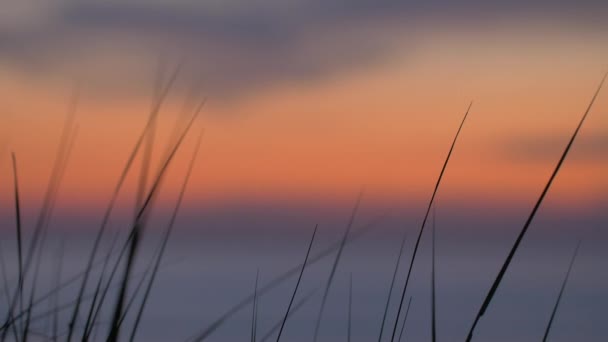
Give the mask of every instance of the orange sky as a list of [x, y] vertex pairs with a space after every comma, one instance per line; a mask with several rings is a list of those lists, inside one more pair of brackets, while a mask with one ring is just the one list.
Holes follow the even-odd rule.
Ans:
[[[236, 198], [348, 200], [364, 185], [371, 198], [426, 202], [452, 138], [469, 101], [475, 101], [445, 178], [440, 196], [444, 201], [489, 200], [509, 202], [528, 201], [538, 194], [607, 67], [608, 47], [595, 32], [582, 37], [539, 31], [531, 35], [524, 29], [493, 32], [430, 33], [414, 50], [396, 49], [388, 61], [317, 79], [260, 86], [241, 96], [211, 98], [197, 127], [204, 126], [206, 131], [200, 158], [190, 189], [190, 199], [215, 201]], [[26, 201], [39, 201], [50, 172], [70, 94], [70, 80], [25, 73], [6, 67], [0, 69], [0, 88], [3, 94], [0, 188], [12, 187], [9, 151], [14, 151], [18, 157], [21, 185]], [[85, 84], [77, 118], [79, 133], [61, 192], [62, 202], [77, 207], [96, 207], [104, 203], [143, 124], [151, 101], [144, 93], [112, 98], [99, 96]], [[567, 206], [584, 205], [604, 197], [608, 188], [608, 112], [608, 89], [603, 90], [551, 194], [554, 201]], [[183, 93], [173, 92], [162, 111], [160, 139], [163, 143], [183, 102]], [[194, 141], [193, 133], [179, 154], [166, 185], [169, 193], [178, 187]], [[127, 192], [134, 190], [135, 178], [131, 177]], [[3, 190], [2, 203], [10, 203], [11, 199]]]

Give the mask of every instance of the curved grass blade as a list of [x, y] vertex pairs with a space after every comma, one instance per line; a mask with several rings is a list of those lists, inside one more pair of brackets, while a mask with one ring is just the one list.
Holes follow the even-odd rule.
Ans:
[[408, 269], [397, 312], [391, 338], [391, 342], [394, 341], [403, 304], [412, 269], [416, 258], [419, 246], [426, 222], [443, 177], [448, 164], [461, 131], [469, 113], [473, 103], [471, 101], [466, 111], [454, 138], [451, 145], [437, 180], [432, 194], [427, 207], [426, 212], [419, 231], [414, 248]]

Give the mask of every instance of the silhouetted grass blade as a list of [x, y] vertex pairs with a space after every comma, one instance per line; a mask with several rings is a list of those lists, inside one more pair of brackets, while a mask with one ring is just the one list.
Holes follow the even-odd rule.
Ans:
[[580, 239], [574, 251], [564, 278], [558, 295], [554, 306], [548, 323], [542, 341], [546, 342], [550, 332], [555, 316], [560, 304], [563, 293], [570, 276], [570, 274], [577, 256], [580, 245]]
[[316, 225], [313, 232], [306, 254], [299, 276], [288, 306], [281, 325], [276, 341], [279, 342], [281, 336], [288, 317], [289, 316], [289, 312], [291, 308], [301, 281], [310, 253], [314, 240], [318, 227], [318, 225]]
[[401, 312], [412, 269], [414, 264], [421, 239], [424, 229], [427, 220], [436, 195], [448, 164], [461, 131], [472, 106], [472, 101], [468, 107], [453, 140], [437, 180], [426, 210], [416, 241], [408, 269], [397, 312], [391, 338], [391, 342], [394, 341]]
[[326, 304], [327, 299], [336, 270], [341, 258], [342, 253], [350, 232], [360, 205], [361, 199], [364, 191], [361, 191], [358, 196], [354, 207], [352, 213], [350, 217], [339, 248], [335, 258], [328, 278], [326, 284], [320, 308], [318, 314], [315, 327], [313, 341], [315, 342], [317, 341], [323, 314]]
[[500, 270], [484, 300], [482, 305], [476, 316], [467, 336], [466, 341], [468, 342], [472, 339], [473, 333], [480, 319], [485, 313], [495, 294], [513, 257], [525, 235], [547, 193], [559, 171], [565, 159], [593, 105], [603, 85], [608, 72], [603, 77], [592, 98], [589, 104], [572, 135], [552, 173], [519, 234]]

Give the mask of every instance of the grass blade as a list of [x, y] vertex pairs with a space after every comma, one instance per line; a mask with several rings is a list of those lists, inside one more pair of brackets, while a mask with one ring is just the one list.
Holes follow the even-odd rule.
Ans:
[[349, 287], [348, 308], [348, 314], [347, 333], [347, 341], [349, 342], [351, 341], [352, 323], [352, 272], [350, 273], [349, 282]]
[[432, 319], [431, 330], [432, 342], [436, 342], [436, 296], [435, 265], [435, 245], [436, 223], [436, 216], [435, 207], [433, 207], [432, 228], [432, 259], [431, 264], [432, 262], [431, 271], [431, 313]]
[[546, 342], [550, 332], [555, 316], [560, 304], [562, 296], [569, 278], [572, 269], [579, 250], [580, 244], [580, 239], [574, 251], [564, 278], [557, 298], [554, 306], [548, 323], [542, 341]]
[[[89, 271], [94, 260], [108, 221], [116, 200], [128, 173], [135, 157], [145, 137], [150, 135], [150, 131], [154, 128], [154, 117], [153, 113], [158, 113], [161, 106], [179, 72], [179, 67], [178, 67], [167, 84], [159, 95], [158, 99], [153, 107], [150, 117], [144, 129], [130, 155], [112, 195], [109, 205], [104, 214], [101, 226], [96, 236], [89, 258], [83, 281], [79, 289], [78, 296], [80, 299], [84, 293], [90, 273]], [[69, 325], [74, 326], [79, 313], [80, 305], [78, 300], [72, 313]], [[73, 330], [70, 329], [66, 341], [71, 341]]]
[[[150, 262], [144, 271], [143, 275], [133, 291], [130, 298], [120, 319], [118, 324], [121, 326], [129, 312], [131, 308], [134, 304], [137, 298], [138, 293], [142, 290], [146, 280], [149, 274], [151, 274], [155, 264], [157, 257], [161, 249], [160, 244], [159, 246], [153, 255]], [[163, 243], [161, 240], [161, 245]]]
[[1, 244], [0, 245], [0, 270], [2, 275], [3, 281], [3, 292], [7, 303], [10, 302], [10, 292], [8, 278], [6, 270], [6, 264], [4, 259], [4, 255]]
[[334, 260], [330, 274], [327, 280], [324, 292], [315, 327], [313, 341], [315, 342], [317, 341], [321, 323], [327, 299], [331, 285], [345, 245], [349, 234], [352, 228], [361, 200], [364, 191], [361, 191], [358, 196], [342, 239], [341, 243]]
[[256, 276], [254, 288], [254, 296], [252, 312], [252, 316], [251, 337], [251, 342], [255, 342], [256, 341], [257, 319], [257, 293], [258, 287], [259, 273], [259, 269], [257, 269], [256, 274]]
[[[117, 272], [120, 261], [126, 252], [128, 245], [128, 240], [122, 248], [116, 261], [111, 271], [106, 285], [102, 291], [99, 302], [100, 303], [93, 314], [92, 322], [95, 322], [101, 308], [101, 304], [105, 302], [105, 297], [107, 296], [109, 287]], [[134, 150], [129, 160], [129, 165], [132, 163], [135, 156], [144, 139], [146, 130], [144, 130], [138, 141]], [[109, 214], [118, 193], [119, 186], [117, 186], [114, 196], [110, 202], [110, 205], [104, 217], [104, 221], [102, 224], [103, 228], [109, 219]], [[204, 99], [196, 109], [190, 120], [192, 120], [198, 116], [205, 104], [205, 100]], [[128, 171], [128, 167], [126, 167], [121, 176], [121, 183], [126, 177], [126, 172]], [[171, 149], [170, 147], [164, 160], [168, 159], [171, 153]], [[189, 127], [190, 123], [185, 124], [184, 131]], [[179, 140], [179, 136], [178, 138], [172, 146], [175, 146]], [[157, 172], [160, 173], [161, 169]]]
[[[51, 341], [56, 342], [58, 338], [58, 327], [59, 317], [58, 313], [59, 301], [59, 292], [58, 290], [52, 298], [51, 302], [56, 314], [52, 315], [52, 322], [51, 329], [52, 327], [51, 336]], [[57, 264], [55, 272], [55, 278], [56, 288], [59, 288], [61, 281], [61, 277], [63, 269], [64, 244], [64, 240], [62, 240], [58, 248], [57, 255]]]
[[21, 215], [19, 194], [18, 177], [16, 157], [13, 151], [12, 155], [12, 161], [14, 180], [14, 191], [15, 213], [16, 230], [18, 258], [18, 280], [17, 293], [20, 309], [20, 311], [23, 311], [23, 286], [24, 284], [23, 267], [22, 234]]
[[288, 317], [289, 316], [289, 312], [291, 308], [301, 281], [310, 253], [318, 227], [318, 225], [316, 225], [313, 232], [307, 251], [299, 276], [291, 298], [281, 325], [276, 341], [279, 342], [281, 336]]
[[472, 338], [475, 329], [481, 317], [483, 316], [492, 300], [496, 291], [502, 280], [506, 271], [509, 266], [514, 255], [524, 237], [548, 191], [551, 186], [579, 132], [593, 105], [602, 87], [608, 73], [603, 77], [588, 106], [579, 122], [561, 156], [545, 186], [526, 221], [500, 270], [484, 300], [482, 305], [476, 316], [465, 341], [469, 342]]
[[[318, 290], [318, 288], [309, 292], [297, 302], [295, 304], [289, 312], [289, 316], [292, 316], [294, 314], [308, 302]], [[262, 337], [261, 342], [265, 342], [269, 341], [273, 334], [277, 332], [280, 328], [284, 319], [282, 318]]]
[[390, 303], [391, 297], [396, 279], [397, 274], [402, 256], [406, 240], [407, 234], [404, 234], [403, 238], [402, 238], [400, 247], [395, 267], [393, 273], [390, 287], [388, 293], [382, 320], [378, 340], [380, 342], [382, 339], [385, 323]]
[[405, 296], [411, 273], [416, 257], [419, 246], [426, 222], [443, 177], [448, 164], [461, 131], [463, 127], [472, 106], [472, 101], [466, 111], [454, 138], [451, 145], [437, 180], [432, 194], [427, 207], [426, 212], [419, 231], [414, 248], [408, 269], [397, 312], [391, 338], [391, 342], [394, 341], [401, 312]]
[[[119, 232], [116, 232], [109, 249], [104, 259], [102, 268], [100, 272], [99, 278], [94, 292], [92, 300], [86, 320], [84, 325], [83, 334], [81, 340], [83, 341], [87, 341], [89, 337], [90, 331], [92, 328], [95, 317], [94, 315], [96, 306], [98, 301], [107, 268], [109, 264], [112, 253], [118, 242]], [[100, 300], [99, 308], [101, 306], [101, 302], [104, 300]]]
[[400, 332], [398, 339], [398, 342], [400, 342], [402, 341], [403, 333], [404, 333], [407, 320], [411, 304], [412, 298], [411, 296], [408, 301], [408, 302], [404, 316], [404, 319], [401, 327]]
[[198, 138], [197, 144], [193, 154], [183, 183], [179, 195], [178, 199], [170, 220], [169, 225], [162, 240], [162, 245], [155, 264], [139, 310], [136, 317], [129, 341], [133, 341], [147, 302], [163, 256], [168, 241], [174, 228], [174, 225], [182, 203], [184, 195], [188, 185], [200, 148], [203, 133], [202, 131]]
[[25, 322], [23, 329], [22, 338], [22, 342], [27, 342], [29, 332], [30, 332], [31, 315], [34, 308], [32, 308], [35, 295], [38, 285], [38, 278], [43, 250], [43, 246], [45, 242], [46, 238], [46, 231], [45, 231], [41, 242], [41, 246], [39, 250], [37, 255], [33, 278], [27, 311]]
[[[38, 216], [36, 222], [29, 245], [23, 264], [21, 278], [23, 284], [27, 275], [42, 232], [47, 226], [47, 221], [51, 213], [64, 167], [73, 140], [74, 121], [79, 95], [78, 88], [74, 93], [68, 112], [68, 116], [64, 125], [57, 154], [54, 163], [48, 185], [42, 203], [42, 207]], [[20, 297], [18, 287], [15, 294], [12, 298], [9, 308], [6, 320], [0, 328], [0, 341], [4, 341], [6, 338], [7, 329], [13, 320], [13, 314]]]
[[155, 196], [160, 185], [162, 179], [168, 167], [180, 146], [185, 136], [189, 131], [197, 115], [194, 115], [185, 130], [168, 157], [163, 164], [161, 170], [155, 179], [149, 192], [137, 214], [135, 222], [132, 228], [127, 241], [129, 244], [128, 254], [119, 292], [115, 307], [110, 331], [108, 337], [108, 341], [113, 342], [118, 339], [119, 328], [118, 323], [122, 314], [126, 293], [128, 286], [130, 275], [135, 257], [138, 251], [140, 236], [143, 225], [141, 225], [141, 220], [148, 209], [150, 204]]

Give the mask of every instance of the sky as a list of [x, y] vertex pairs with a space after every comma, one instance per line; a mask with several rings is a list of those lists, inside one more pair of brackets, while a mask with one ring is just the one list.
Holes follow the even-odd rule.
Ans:
[[[69, 213], [98, 212], [105, 204], [150, 111], [157, 77], [165, 79], [181, 64], [176, 83], [161, 107], [153, 163], [158, 166], [176, 119], [207, 97], [201, 117], [179, 151], [163, 187], [160, 205], [172, 206], [199, 130], [204, 127], [203, 145], [184, 204], [189, 208], [264, 203], [299, 206], [350, 206], [360, 189], [365, 188], [365, 204], [374, 207], [422, 207], [429, 197], [458, 125], [471, 100], [473, 104], [437, 198], [445, 206], [476, 208], [529, 208], [537, 197], [608, 67], [608, 4], [604, 1], [410, 1], [368, 0], [319, 2], [298, 0], [230, 1], [57, 1], [9, 1], [0, 11], [0, 189], [12, 188], [11, 152], [15, 152], [26, 210], [35, 211], [42, 199], [72, 95], [79, 90], [76, 120], [79, 130], [59, 195], [59, 209]], [[598, 98], [547, 200], [549, 206], [574, 211], [591, 211], [605, 207], [608, 190], [608, 88]], [[120, 203], [132, 203], [137, 173], [131, 174]], [[12, 211], [12, 195], [3, 189], [0, 199], [4, 212]]]
[[[439, 295], [441, 336], [463, 336], [500, 264], [542, 190], [608, 68], [608, 2], [604, 0], [337, 0], [321, 1], [299, 0], [3, 0], [0, 10], [0, 246], [13, 258], [15, 215], [11, 153], [15, 155], [26, 242], [34, 227], [49, 181], [68, 113], [75, 108], [76, 134], [50, 223], [55, 241], [67, 238], [69, 269], [79, 269], [124, 166], [152, 110], [159, 86], [177, 76], [160, 108], [152, 156], [152, 170], [158, 170], [175, 131], [203, 100], [205, 105], [169, 167], [148, 222], [151, 228], [166, 227], [199, 135], [203, 131], [202, 144], [167, 258], [187, 257], [183, 267], [172, 268], [150, 308], [149, 337], [167, 340], [200, 329], [201, 318], [215, 316], [218, 310], [252, 289], [255, 269], [262, 267], [263, 280], [299, 261], [312, 228], [320, 224], [319, 248], [339, 240], [360, 190], [364, 192], [354, 229], [376, 222], [377, 229], [347, 252], [338, 274], [344, 286], [329, 297], [345, 299], [346, 272], [355, 271], [356, 307], [362, 307], [355, 329], [375, 334], [374, 317], [378, 294], [384, 295], [402, 233], [408, 234], [408, 247], [412, 247], [441, 168], [465, 112], [471, 107], [435, 200], [438, 220]], [[608, 279], [598, 270], [605, 256], [608, 193], [608, 83], [599, 94], [575, 142], [510, 267], [493, 310], [480, 329], [481, 339], [536, 340], [540, 319], [545, 320], [563, 271], [577, 237], [584, 242], [560, 323], [564, 340], [604, 338], [606, 325], [597, 320], [605, 308]], [[142, 158], [140, 154], [127, 178], [110, 221], [110, 228], [131, 228]], [[427, 288], [429, 235], [424, 235], [413, 278], [414, 289]], [[412, 334], [427, 335], [428, 314], [417, 309]], [[230, 327], [223, 332], [225, 341], [247, 331]], [[427, 294], [416, 291], [415, 305], [427, 308]], [[172, 327], [159, 332], [157, 322], [170, 319]], [[143, 241], [148, 248], [159, 237], [149, 233]], [[19, 264], [8, 258], [9, 268]], [[54, 263], [55, 254], [44, 261]]]
[[[66, 270], [80, 270], [119, 176], [152, 110], [158, 88], [176, 76], [159, 111], [150, 169], [158, 171], [176, 128], [204, 101], [205, 105], [168, 168], [145, 226], [166, 228], [200, 132], [202, 143], [166, 259], [188, 261], [169, 269], [151, 303], [144, 340], [172, 340], [195, 331], [242, 295], [251, 293], [255, 270], [262, 268], [262, 281], [299, 262], [313, 227], [320, 226], [316, 250], [339, 240], [359, 192], [364, 193], [354, 228], [374, 227], [361, 243], [346, 248], [344, 262], [340, 265], [327, 314], [339, 330], [343, 306], [347, 275], [355, 273], [355, 329], [364, 336], [376, 333], [375, 319], [382, 303], [401, 237], [406, 233], [408, 249], [414, 246], [427, 205], [456, 131], [469, 105], [470, 109], [434, 202], [437, 211], [440, 336], [455, 339], [464, 336], [486, 290], [540, 194], [608, 67], [608, 0], [333, 0], [323, 1], [301, 0], [5, 0], [0, 7], [0, 240], [9, 269], [16, 273], [14, 177], [11, 155], [16, 159], [24, 235], [29, 241], [48, 185], [66, 119], [73, 109], [76, 132], [51, 219], [50, 247], [68, 237]], [[606, 256], [608, 197], [608, 83], [599, 94], [567, 158], [515, 256], [494, 304], [478, 331], [481, 340], [537, 341], [576, 239], [581, 238], [583, 247], [567, 291], [555, 340], [603, 340], [607, 326], [598, 320], [606, 310], [608, 279], [599, 269]], [[430, 234], [426, 229], [412, 278], [416, 307], [409, 334], [417, 339], [428, 335], [428, 288]], [[137, 156], [110, 219], [110, 230], [132, 227], [142, 157]], [[217, 336], [231, 342], [237, 334], [249, 333], [249, 313], [230, 324]], [[264, 315], [284, 311], [281, 291], [275, 299], [263, 300]], [[52, 255], [41, 259], [54, 267], [41, 267], [55, 283], [55, 249], [39, 248]], [[160, 235], [146, 233], [140, 251], [153, 252]], [[325, 269], [312, 269], [310, 284], [326, 278]], [[274, 301], [281, 309], [266, 309]]]

